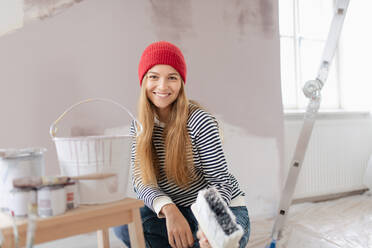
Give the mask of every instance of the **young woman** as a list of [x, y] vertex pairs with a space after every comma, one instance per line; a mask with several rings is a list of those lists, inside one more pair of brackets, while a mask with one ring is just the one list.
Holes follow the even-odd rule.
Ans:
[[[141, 57], [138, 71], [141, 90], [139, 101], [138, 112], [139, 121], [143, 126], [143, 131], [132, 144], [132, 157], [131, 162], [133, 174], [133, 185], [138, 198], [143, 200], [146, 206], [141, 209], [141, 214], [146, 247], [162, 248], [210, 247], [203, 233], [198, 232], [199, 243], [197, 239], [198, 224], [189, 207], [196, 199], [198, 191], [213, 186], [217, 189], [236, 217], [245, 232], [243, 237], [240, 241], [240, 247], [245, 247], [248, 241], [250, 232], [250, 223], [247, 208], [245, 207], [244, 194], [240, 189], [237, 181], [233, 175], [229, 173], [219, 134], [218, 124], [213, 116], [205, 111], [199, 105], [190, 102], [186, 96], [184, 86], [186, 82], [186, 64], [183, 56], [179, 48], [169, 42], [161, 41], [149, 45], [144, 51]], [[130, 248], [130, 244], [127, 225], [114, 228], [116, 235]], [[134, 135], [137, 127], [132, 123], [131, 131]]]

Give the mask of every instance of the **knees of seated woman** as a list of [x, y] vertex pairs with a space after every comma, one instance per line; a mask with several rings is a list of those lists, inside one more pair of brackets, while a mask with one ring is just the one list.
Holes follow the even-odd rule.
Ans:
[[[156, 214], [149, 208], [146, 206], [141, 208], [141, 217], [143, 225], [144, 236], [147, 248], [157, 248], [172, 247], [169, 245], [167, 232], [165, 218], [158, 218]], [[233, 213], [236, 217], [237, 223], [243, 227], [244, 233], [243, 237], [240, 241], [240, 248], [244, 248], [248, 242], [250, 234], [250, 221], [247, 208], [244, 206], [239, 207], [230, 207]], [[178, 207], [187, 220], [189, 224], [195, 240], [193, 248], [198, 248], [199, 244], [196, 237], [196, 233], [198, 228], [198, 224], [196, 220], [191, 211], [190, 207]], [[128, 225], [124, 225], [122, 226], [114, 227], [114, 232], [117, 237], [124, 242], [125, 245], [130, 248], [130, 240], [128, 228]]]

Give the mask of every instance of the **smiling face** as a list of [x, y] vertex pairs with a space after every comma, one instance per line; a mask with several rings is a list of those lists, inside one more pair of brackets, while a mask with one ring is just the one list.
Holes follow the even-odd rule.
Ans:
[[165, 119], [169, 112], [171, 105], [177, 98], [181, 88], [182, 79], [179, 73], [172, 67], [168, 65], [156, 65], [147, 72], [145, 77], [146, 83], [145, 82], [146, 92], [147, 96], [150, 100], [157, 108], [160, 119]]

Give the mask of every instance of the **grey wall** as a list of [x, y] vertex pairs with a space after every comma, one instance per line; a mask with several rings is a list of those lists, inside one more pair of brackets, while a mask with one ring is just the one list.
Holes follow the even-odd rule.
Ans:
[[[224, 130], [224, 144], [231, 170], [238, 178], [247, 195], [247, 204], [255, 215], [273, 213], [279, 198], [279, 189], [283, 179], [282, 169], [283, 143], [283, 123], [280, 84], [279, 45], [277, 0], [258, 0], [244, 1], [240, 0], [176, 1], [169, 0], [135, 1], [112, 0], [108, 1], [86, 0], [52, 18], [27, 24], [23, 29], [0, 38], [0, 99], [1, 109], [0, 134], [0, 148], [43, 146], [49, 149], [46, 155], [46, 173], [51, 174], [58, 173], [58, 164], [54, 147], [49, 135], [49, 126], [65, 108], [82, 99], [90, 97], [106, 97], [116, 100], [135, 113], [139, 86], [137, 75], [137, 65], [142, 51], [149, 43], [159, 40], [167, 40], [178, 45], [184, 53], [188, 66], [188, 77], [186, 87], [189, 98], [197, 100], [218, 117]], [[74, 114], [74, 118], [78, 121], [79, 115]]]

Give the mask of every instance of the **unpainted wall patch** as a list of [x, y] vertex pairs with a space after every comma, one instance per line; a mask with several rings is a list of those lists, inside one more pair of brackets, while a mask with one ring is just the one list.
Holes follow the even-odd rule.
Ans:
[[176, 1], [172, 0], [150, 0], [151, 6], [151, 18], [154, 27], [156, 31], [156, 35], [162, 40], [166, 39], [180, 41], [182, 37], [186, 32], [191, 31], [192, 27], [192, 18], [191, 1], [187, 0], [180, 0]]
[[76, 3], [80, 3], [84, 0], [52, 0], [54, 1], [46, 0], [24, 0], [24, 7], [25, 19], [27, 20], [36, 19], [34, 18], [44, 19], [49, 17], [54, 16], [60, 13], [66, 9], [69, 8]]
[[271, 37], [275, 28], [274, 24], [273, 11], [273, 0], [232, 0], [225, 4], [225, 8], [223, 16], [224, 20], [227, 25], [236, 25], [239, 31], [240, 36], [244, 37], [245, 36], [254, 34], [261, 33], [266, 36]]

